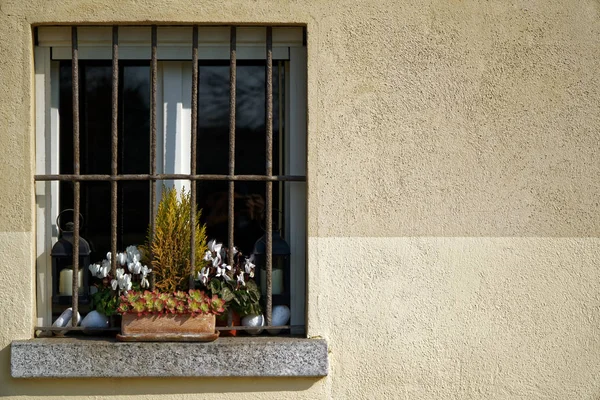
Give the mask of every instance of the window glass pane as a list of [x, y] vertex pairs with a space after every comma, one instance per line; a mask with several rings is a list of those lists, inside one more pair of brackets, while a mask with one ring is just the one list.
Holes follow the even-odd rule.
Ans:
[[[227, 174], [229, 162], [229, 62], [208, 63], [202, 62], [199, 69], [198, 149], [197, 156], [198, 174]], [[237, 67], [236, 96], [236, 138], [235, 173], [239, 175], [246, 174], [264, 175], [266, 171], [266, 151], [265, 62], [260, 61], [239, 61]], [[237, 181], [235, 185], [235, 244], [246, 254], [251, 253], [255, 242], [264, 234], [264, 216], [265, 182], [243, 182]], [[207, 226], [207, 235], [227, 245], [228, 191], [228, 182], [197, 181], [198, 205], [203, 209], [202, 220]], [[280, 137], [279, 70], [275, 61], [273, 71], [273, 174], [280, 174]], [[279, 204], [279, 191], [274, 184], [273, 197], [273, 205], [276, 210]], [[274, 222], [278, 220], [277, 209], [274, 213]]]
[[[82, 174], [111, 174], [112, 74], [111, 61], [86, 61], [80, 63], [80, 154]], [[149, 67], [147, 62], [143, 64], [120, 63], [119, 110], [118, 128], [119, 132], [118, 162], [120, 174], [149, 173]], [[130, 244], [140, 244], [144, 242], [149, 220], [149, 184], [145, 182], [118, 182], [118, 246], [120, 250]], [[86, 222], [80, 234], [94, 244], [93, 261], [102, 259], [110, 248], [110, 184], [106, 182], [87, 182], [81, 184], [81, 210]], [[60, 174], [73, 173], [72, 86], [71, 61], [65, 61], [60, 64], [60, 93], [59, 97], [60, 129]], [[63, 182], [60, 186], [60, 209], [72, 208], [72, 183]]]

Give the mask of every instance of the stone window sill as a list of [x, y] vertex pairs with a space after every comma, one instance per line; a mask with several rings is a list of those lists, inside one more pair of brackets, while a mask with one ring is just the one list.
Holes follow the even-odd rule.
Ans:
[[110, 377], [221, 377], [229, 376], [276, 377], [322, 377], [328, 374], [328, 353], [326, 340], [283, 337], [244, 337], [242, 338], [220, 338], [214, 342], [204, 343], [121, 343], [111, 339], [87, 338], [54, 338], [13, 341], [11, 345], [11, 373], [13, 378], [87, 378]]

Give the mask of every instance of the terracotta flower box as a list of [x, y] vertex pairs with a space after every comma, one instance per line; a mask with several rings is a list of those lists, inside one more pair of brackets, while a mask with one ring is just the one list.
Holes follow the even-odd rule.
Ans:
[[216, 319], [214, 314], [198, 314], [193, 316], [190, 314], [150, 314], [138, 316], [136, 313], [127, 313], [122, 316], [121, 330], [121, 334], [117, 335], [117, 339], [121, 341], [215, 341], [219, 335], [215, 328], [215, 323]]

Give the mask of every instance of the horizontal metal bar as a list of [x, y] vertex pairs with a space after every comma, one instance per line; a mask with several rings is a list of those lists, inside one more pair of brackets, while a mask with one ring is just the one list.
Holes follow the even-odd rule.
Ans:
[[237, 330], [242, 331], [263, 329], [285, 329], [300, 328], [304, 328], [304, 325], [284, 325], [282, 326], [263, 326], [259, 327], [243, 326], [225, 326], [227, 327], [218, 326], [215, 328], [217, 331], [232, 330]]
[[74, 182], [81, 181], [140, 181], [163, 180], [186, 180], [207, 181], [211, 180], [216, 181], [295, 181], [302, 182], [306, 181], [306, 177], [298, 175], [276, 175], [272, 176], [260, 175], [232, 175], [204, 174], [196, 175], [174, 174], [159, 174], [155, 175], [145, 174], [125, 174], [116, 176], [96, 174], [81, 175], [67, 174], [50, 174], [46, 175], [34, 175], [34, 181], [70, 181]]
[[[37, 326], [33, 329], [38, 331], [81, 331], [104, 332], [117, 332], [121, 330], [121, 327], [107, 328], [88, 328], [79, 326], [75, 327], [70, 326], [64, 327], [52, 327]], [[228, 330], [237, 330], [244, 331], [248, 330], [265, 329], [285, 329], [300, 328], [304, 328], [304, 325], [284, 325], [280, 326], [263, 326], [259, 327], [241, 326], [227, 326], [223, 327], [219, 326], [214, 329], [219, 331]]]
[[33, 330], [48, 331], [80, 331], [103, 332], [114, 332], [122, 330], [120, 327], [106, 328], [90, 328], [78, 326], [74, 327], [73, 326], [59, 327], [49, 326], [51, 327], [40, 326], [36, 326]]

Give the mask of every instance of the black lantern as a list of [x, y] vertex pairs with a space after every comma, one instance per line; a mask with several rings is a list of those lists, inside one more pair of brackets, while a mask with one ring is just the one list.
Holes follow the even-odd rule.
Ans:
[[[290, 306], [290, 246], [281, 236], [277, 230], [272, 230], [272, 305], [283, 305]], [[267, 286], [266, 279], [266, 234], [255, 243], [253, 254], [254, 254], [254, 261], [256, 265], [257, 279], [260, 283], [262, 295], [266, 295], [266, 290]]]
[[[53, 247], [51, 252], [52, 260], [52, 269], [53, 285], [52, 302], [55, 304], [66, 305], [72, 303], [73, 260], [73, 238], [74, 222], [65, 223], [65, 230], [61, 229], [59, 218], [65, 212], [74, 210], [63, 210], [57, 218], [57, 226], [59, 230], [59, 239]], [[78, 270], [79, 292], [79, 304], [85, 304], [89, 303], [88, 268], [90, 261], [90, 256], [91, 252], [89, 243], [85, 239], [79, 236], [79, 265]]]

